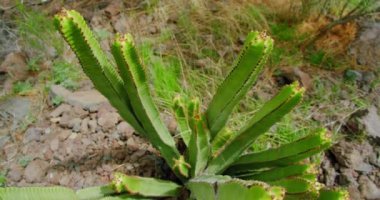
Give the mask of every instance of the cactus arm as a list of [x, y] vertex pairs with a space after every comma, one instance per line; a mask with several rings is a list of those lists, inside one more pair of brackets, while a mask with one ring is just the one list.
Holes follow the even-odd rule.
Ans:
[[326, 137], [326, 129], [321, 129], [314, 133], [308, 135], [300, 139], [290, 143], [281, 146], [277, 148], [273, 148], [268, 150], [255, 153], [251, 153], [241, 156], [233, 165], [248, 163], [253, 163], [266, 162], [280, 159], [299, 154], [320, 146], [322, 144], [330, 141], [330, 139]]
[[191, 137], [187, 151], [188, 159], [188, 161], [191, 167], [190, 169], [191, 171], [191, 176], [194, 177], [198, 175], [203, 171], [207, 164], [210, 154], [211, 149], [210, 148], [209, 138], [210, 138], [208, 130], [204, 118], [203, 120], [199, 113], [198, 115], [194, 116], [192, 116], [192, 132]]
[[224, 128], [219, 132], [212, 142], [211, 147], [212, 145], [212, 156], [215, 157], [218, 155], [223, 148], [223, 146], [227, 144], [229, 140], [233, 138], [234, 134], [233, 132], [226, 128]]
[[350, 200], [349, 195], [347, 191], [339, 188], [329, 189], [324, 188], [319, 191], [319, 195], [318, 200]]
[[283, 167], [276, 167], [268, 170], [256, 172], [250, 174], [246, 174], [240, 175], [238, 177], [245, 180], [254, 180], [263, 181], [265, 182], [278, 180], [293, 176], [297, 176], [306, 173], [310, 172], [313, 168], [311, 165], [305, 165], [298, 164], [294, 165], [291, 165]]
[[185, 108], [183, 100], [178, 96], [176, 98], [175, 96], [173, 109], [174, 111], [174, 115], [177, 121], [178, 125], [179, 133], [186, 146], [190, 145], [189, 144], [190, 139], [191, 135], [191, 129], [189, 125], [189, 121], [188, 116], [187, 109]]
[[60, 187], [26, 187], [22, 188], [10, 187], [6, 187], [4, 188], [0, 188], [0, 199], [3, 200], [53, 200], [51, 199], [58, 200], [68, 200], [66, 199], [75, 200], [79, 200], [74, 191], [68, 188]]
[[228, 200], [232, 199], [247, 200], [255, 199], [262, 200], [279, 199], [283, 199], [285, 192], [283, 188], [275, 186], [273, 187], [266, 184], [262, 182], [252, 181], [246, 181], [232, 178], [228, 176], [202, 176], [191, 179], [185, 186], [191, 191], [191, 198], [199, 200]]
[[112, 48], [112, 52], [114, 56], [120, 72], [126, 86], [125, 89], [130, 95], [130, 99], [134, 112], [138, 118], [146, 132], [146, 136], [153, 145], [153, 146], [159, 150], [163, 157], [172, 169], [174, 170], [175, 160], [179, 160], [180, 155], [177, 149], [173, 138], [164, 124], [160, 117], [158, 110], [155, 106], [148, 87], [145, 70], [140, 62], [133, 40], [131, 35], [126, 35], [118, 38], [117, 37]]
[[115, 173], [113, 178], [112, 184], [116, 192], [120, 193], [125, 192], [132, 195], [136, 195], [146, 197], [174, 197], [178, 196], [182, 188], [181, 186], [173, 182], [169, 181], [151, 178], [133, 176], [129, 176], [121, 173]]
[[84, 188], [76, 191], [76, 194], [80, 200], [95, 200], [111, 195], [115, 194], [117, 192], [113, 189], [112, 185], [102, 185], [104, 186], [99, 186]]
[[294, 163], [296, 163], [309, 157], [323, 151], [331, 146], [331, 142], [327, 142], [317, 147], [301, 153], [299, 154], [275, 160], [264, 162], [260, 162], [254, 163], [256, 162], [241, 164], [231, 166], [227, 169], [225, 173], [230, 174], [243, 173], [251, 170], [270, 167], [277, 166], [285, 166]]
[[285, 188], [287, 194], [295, 194], [304, 193], [313, 189], [314, 183], [311, 181], [304, 179], [296, 177], [295, 178], [291, 178], [283, 179], [271, 182], [269, 182], [270, 185], [279, 186]]
[[155, 199], [142, 197], [138, 197], [131, 195], [120, 195], [118, 196], [111, 196], [102, 198], [99, 200], [153, 200]]
[[70, 11], [64, 10], [55, 16], [55, 25], [76, 55], [84, 71], [94, 84], [95, 88], [101, 92], [119, 112], [124, 119], [133, 126], [136, 131], [142, 134], [145, 133], [140, 124], [131, 111], [127, 94], [123, 88], [123, 84], [115, 69], [110, 63], [91, 31], [80, 14], [75, 11]]
[[[258, 136], [264, 133], [274, 124], [278, 121], [285, 115], [289, 112], [300, 102], [302, 98], [303, 90], [292, 86], [293, 91], [282, 103], [276, 107], [271, 108], [271, 112], [264, 116], [258, 120], [254, 118], [255, 122], [254, 124], [250, 123], [232, 139], [232, 141], [224, 147], [220, 154], [219, 154], [211, 160], [206, 170], [206, 173], [214, 174], [218, 174], [222, 172], [230, 165], [237, 160], [242, 153], [253, 143]], [[271, 104], [271, 102], [283, 97], [276, 96], [266, 104]], [[264, 104], [263, 108], [267, 107]], [[260, 113], [261, 109], [257, 112]]]
[[200, 104], [198, 99], [194, 99], [189, 102], [188, 109], [189, 124], [192, 133], [190, 137], [189, 145], [186, 153], [188, 161], [191, 167], [190, 169], [190, 173], [192, 177], [200, 174], [206, 166], [210, 155], [210, 142], [209, 144], [210, 136], [205, 121], [200, 112]]
[[233, 109], [242, 98], [254, 84], [263, 68], [263, 67], [270, 52], [273, 47], [273, 40], [271, 39], [263, 33], [259, 34], [258, 32], [251, 32], [246, 39], [245, 44], [241, 53], [236, 61], [232, 70], [222, 84], [218, 88], [216, 93], [208, 107], [206, 114], [211, 135], [212, 140], [216, 135], [224, 126]]

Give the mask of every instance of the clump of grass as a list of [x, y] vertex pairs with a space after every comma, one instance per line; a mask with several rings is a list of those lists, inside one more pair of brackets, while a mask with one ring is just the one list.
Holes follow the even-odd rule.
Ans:
[[52, 78], [52, 83], [57, 84], [59, 84], [68, 89], [72, 90], [77, 88], [78, 86], [78, 80], [79, 82], [81, 76], [80, 75], [79, 71], [77, 70], [77, 66], [74, 65], [70, 63], [63, 61], [57, 61], [53, 63], [52, 70], [52, 75], [51, 80]]
[[49, 56], [60, 55], [63, 51], [63, 47], [64, 45], [62, 39], [59, 38], [55, 30], [54, 25], [52, 19], [44, 14], [43, 12], [34, 10], [26, 7], [22, 4], [18, 4], [17, 8], [19, 15], [15, 22], [18, 30], [18, 34], [21, 40], [23, 46], [28, 53], [30, 57], [36, 57], [44, 55], [44, 57]]
[[30, 81], [18, 81], [14, 83], [13, 86], [12, 90], [14, 94], [23, 95], [27, 95], [33, 88], [33, 86]]

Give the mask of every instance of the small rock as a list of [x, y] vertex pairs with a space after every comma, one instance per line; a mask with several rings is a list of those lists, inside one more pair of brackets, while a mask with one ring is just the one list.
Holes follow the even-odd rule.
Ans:
[[28, 143], [32, 141], [39, 141], [41, 140], [42, 132], [43, 134], [43, 129], [39, 128], [32, 127], [27, 129], [24, 135], [23, 142], [24, 144]]
[[63, 128], [69, 128], [69, 124], [72, 119], [72, 115], [71, 117], [68, 113], [64, 113], [62, 117], [60, 118], [59, 125]]
[[58, 97], [62, 97], [65, 102], [67, 101], [67, 96], [71, 94], [71, 92], [62, 86], [60, 85], [52, 85], [50, 88], [50, 93], [51, 99]]
[[67, 112], [71, 112], [69, 111], [73, 108], [70, 105], [66, 104], [62, 104], [60, 105], [50, 113], [50, 117], [52, 118], [56, 118], [60, 116], [64, 113]]
[[95, 133], [97, 127], [97, 123], [96, 120], [89, 120], [88, 125], [90, 129], [91, 133]]
[[367, 176], [361, 175], [359, 179], [360, 188], [359, 186], [362, 195], [364, 198], [373, 200], [380, 199], [380, 190]]
[[139, 144], [136, 143], [133, 137], [129, 137], [131, 138], [128, 138], [126, 145], [127, 143], [127, 148], [133, 151], [135, 151], [139, 149]]
[[80, 132], [84, 134], [88, 133], [89, 131], [89, 123], [88, 125], [89, 121], [89, 118], [87, 117], [88, 118], [83, 119], [81, 123]]
[[341, 171], [339, 179], [339, 184], [342, 185], [347, 185], [358, 186], [358, 184], [355, 177], [359, 176], [358, 175], [353, 169], [347, 168], [341, 168], [340, 171]]
[[58, 185], [61, 178], [62, 178], [59, 172], [55, 171], [49, 171], [47, 174], [47, 179], [49, 182], [49, 183], [57, 185], [57, 183]]
[[59, 147], [59, 139], [57, 138], [53, 138], [55, 139], [51, 140], [50, 145], [50, 149], [53, 151], [57, 151]]
[[117, 125], [117, 129], [118, 133], [124, 135], [128, 138], [132, 136], [134, 132], [134, 131], [133, 127], [128, 124], [129, 123], [122, 121], [124, 122], [122, 122]]
[[75, 115], [76, 116], [82, 119], [88, 115], [89, 113], [89, 112], [83, 109], [79, 106], [74, 106], [73, 110]]
[[70, 129], [71, 127], [74, 132], [79, 132], [81, 127], [81, 119], [79, 118], [75, 118], [71, 120], [70, 121], [68, 126]]
[[10, 160], [16, 156], [17, 152], [18, 152], [17, 147], [15, 144], [9, 144], [5, 146], [3, 150], [5, 154], [7, 160]]
[[28, 67], [26, 60], [26, 58], [24, 54], [20, 52], [14, 52], [16, 53], [11, 53], [6, 56], [4, 60], [0, 66], [0, 71], [8, 73], [11, 78], [12, 76], [13, 81], [17, 81], [24, 80], [28, 77], [29, 72]]
[[351, 200], [362, 200], [360, 192], [358, 188], [359, 187], [353, 186], [348, 186], [347, 191], [348, 189], [349, 195]]
[[7, 175], [8, 179], [12, 181], [17, 182], [21, 180], [24, 170], [21, 166], [17, 164], [13, 164], [12, 166], [11, 164], [10, 170]]
[[71, 131], [69, 130], [63, 130], [59, 133], [58, 137], [60, 141], [64, 141], [65, 140], [71, 135]]
[[46, 170], [49, 166], [49, 165], [46, 161], [40, 160], [39, 159], [37, 160], [31, 161], [26, 168], [24, 172], [24, 176], [27, 182], [41, 182], [44, 177], [45, 177], [46, 171]]
[[119, 120], [119, 115], [117, 113], [113, 112], [110, 112], [105, 114], [99, 118], [98, 119], [98, 124], [102, 127], [103, 131], [107, 131], [112, 128], [116, 126], [116, 125]]

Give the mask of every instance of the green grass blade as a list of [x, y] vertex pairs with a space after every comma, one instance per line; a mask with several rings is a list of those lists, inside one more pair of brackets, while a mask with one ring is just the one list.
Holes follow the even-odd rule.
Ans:
[[277, 148], [274, 148], [260, 152], [250, 153], [242, 156], [232, 165], [236, 165], [248, 163], [252, 163], [267, 162], [284, 158], [302, 153], [317, 147], [331, 140], [326, 136], [326, 129], [321, 129], [314, 133], [308, 135], [298, 140], [281, 146]]
[[127, 94], [123, 87], [123, 82], [110, 62], [102, 50], [99, 43], [96, 40], [94, 36], [81, 15], [77, 12], [72, 10], [70, 11], [64, 10], [55, 16], [55, 25], [76, 55], [79, 60], [83, 70], [93, 83], [96, 89], [102, 93], [119, 112], [122, 117], [135, 128], [136, 131], [142, 134], [145, 132], [131, 111]]
[[68, 188], [60, 187], [9, 187], [1, 188], [0, 186], [0, 199], [3, 200], [53, 200], [51, 199], [58, 200], [79, 200], [74, 191]]
[[276, 167], [268, 170], [262, 171], [257, 172], [249, 174], [245, 174], [238, 176], [240, 178], [246, 180], [255, 180], [267, 182], [269, 181], [273, 181], [286, 178], [293, 176], [297, 176], [306, 173], [310, 172], [313, 168], [311, 165], [306, 165], [296, 164], [298, 165], [293, 165], [282, 167]]
[[212, 140], [216, 135], [225, 125], [233, 109], [253, 85], [256, 81], [259, 75], [262, 70], [267, 58], [273, 47], [273, 40], [263, 33], [251, 32], [246, 39], [244, 47], [234, 65], [232, 70], [221, 85], [220, 85], [207, 110], [206, 114], [211, 135]]
[[178, 125], [179, 133], [185, 144], [187, 146], [189, 145], [191, 134], [191, 130], [189, 124], [188, 114], [182, 98], [178, 96], [174, 99], [174, 104], [173, 108], [175, 117]]
[[[250, 122], [249, 121], [248, 125], [229, 142], [218, 156], [211, 160], [206, 171], [208, 173], [213, 174], [217, 174], [221, 173], [234, 162], [238, 159], [243, 152], [255, 141], [257, 137], [264, 133], [274, 124], [278, 121], [285, 115], [291, 111], [302, 99], [303, 89], [298, 89], [295, 85], [292, 87], [292, 93], [287, 97], [289, 98], [284, 98], [283, 103], [271, 108], [271, 112], [267, 112], [268, 114], [258, 119], [254, 117], [254, 123]], [[263, 110], [267, 108], [266, 105], [272, 103], [283, 96], [277, 96], [275, 97], [263, 106]], [[281, 92], [278, 94], [283, 95]], [[261, 109], [257, 112], [260, 113]]]
[[149, 89], [145, 70], [140, 62], [133, 40], [131, 35], [124, 35], [126, 36], [116, 38], [114, 45], [112, 47], [112, 51], [119, 69], [121, 76], [124, 81], [126, 90], [130, 96], [130, 101], [134, 112], [137, 117], [146, 131], [145, 135], [153, 145], [153, 146], [159, 150], [163, 157], [173, 170], [175, 165], [175, 160], [179, 160], [180, 155], [177, 149], [173, 138], [170, 134], [167, 128], [161, 119], [158, 110], [155, 105]]
[[173, 182], [169, 181], [151, 178], [140, 177], [134, 176], [130, 176], [120, 173], [115, 173], [114, 178], [112, 182], [114, 188], [118, 193], [127, 192], [128, 194], [141, 196], [146, 197], [175, 197], [179, 195], [182, 188], [181, 186]]

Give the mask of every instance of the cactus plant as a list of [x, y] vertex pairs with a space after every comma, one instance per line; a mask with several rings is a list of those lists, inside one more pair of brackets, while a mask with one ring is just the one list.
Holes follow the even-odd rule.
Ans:
[[318, 192], [322, 185], [317, 183], [312, 164], [300, 161], [324, 150], [331, 145], [331, 140], [327, 137], [326, 130], [322, 129], [292, 143], [264, 151], [251, 153], [246, 150], [263, 134], [301, 101], [304, 90], [296, 83], [286, 86], [273, 98], [269, 101], [237, 132], [232, 132], [225, 125], [234, 108], [257, 80], [273, 47], [273, 40], [264, 33], [254, 32], [249, 33], [243, 48], [230, 73], [218, 89], [206, 111], [202, 112], [200, 108], [200, 101], [196, 98], [190, 101], [183, 100], [180, 96], [174, 99], [173, 110], [179, 125], [179, 133], [186, 147], [185, 151], [176, 149], [175, 140], [163, 123], [150, 93], [145, 69], [140, 60], [132, 36], [128, 34], [123, 36], [117, 35], [112, 47], [112, 53], [116, 66], [112, 65], [105, 54], [81, 15], [75, 11], [64, 10], [55, 16], [56, 27], [70, 46], [78, 58], [83, 70], [97, 88], [119, 112], [122, 118], [133, 126], [137, 133], [149, 140], [165, 160], [178, 179], [174, 181], [132, 176], [116, 173], [112, 182], [108, 185], [83, 189], [75, 192], [69, 189], [61, 188], [0, 188], [0, 199], [48, 199], [55, 193], [65, 199], [147, 199], [163, 197], [178, 197], [184, 189], [190, 191], [190, 199], [207, 200], [247, 199], [303, 199], [307, 196], [314, 199], [330, 197], [335, 200], [345, 198], [341, 191], [323, 190], [320, 197]]

